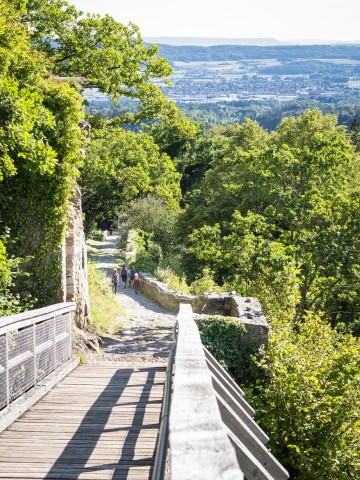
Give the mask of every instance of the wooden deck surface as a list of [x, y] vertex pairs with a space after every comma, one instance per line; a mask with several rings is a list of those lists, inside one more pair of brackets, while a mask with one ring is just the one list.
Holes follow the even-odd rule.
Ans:
[[111, 366], [79, 366], [41, 400], [0, 435], [0, 479], [85, 479], [90, 480], [117, 479], [150, 479], [153, 465], [158, 432], [165, 376], [165, 367], [149, 366], [141, 366], [130, 368], [122, 368]]

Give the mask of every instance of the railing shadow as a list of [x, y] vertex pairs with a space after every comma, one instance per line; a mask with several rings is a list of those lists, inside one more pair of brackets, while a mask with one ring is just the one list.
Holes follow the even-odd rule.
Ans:
[[[149, 467], [151, 472], [153, 466], [155, 454], [141, 458], [135, 459], [137, 443], [141, 432], [148, 429], [159, 429], [159, 423], [149, 424], [144, 425], [145, 406], [149, 404], [154, 405], [154, 401], [149, 401], [152, 387], [158, 383], [155, 381], [156, 373], [164, 368], [158, 367], [139, 368], [136, 372], [147, 372], [147, 377], [142, 389], [138, 402], [133, 402], [135, 409], [129, 424], [116, 427], [105, 428], [114, 407], [118, 406], [122, 396], [129, 385], [129, 380], [134, 371], [133, 369], [119, 369], [112, 377], [107, 385], [85, 415], [81, 423], [61, 454], [47, 474], [45, 479], [76, 478], [85, 472], [100, 472], [104, 470], [113, 470], [113, 473], [107, 472], [107, 478], [116, 479], [126, 479], [131, 468], [142, 466]], [[87, 465], [88, 461], [96, 448], [102, 434], [122, 431], [127, 433], [118, 450], [114, 455], [114, 462], [110, 463], [100, 461], [92, 465]], [[123, 403], [122, 406], [129, 405], [129, 403]], [[116, 450], [116, 444], [112, 446]]]

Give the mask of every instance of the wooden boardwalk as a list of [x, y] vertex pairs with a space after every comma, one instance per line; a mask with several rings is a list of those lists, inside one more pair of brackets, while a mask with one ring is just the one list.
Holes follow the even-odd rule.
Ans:
[[150, 479], [151, 475], [159, 426], [165, 376], [165, 367], [140, 365], [132, 368], [122, 368], [115, 365], [78, 367], [41, 400], [0, 435], [0, 479], [83, 479], [92, 480], [115, 479]]

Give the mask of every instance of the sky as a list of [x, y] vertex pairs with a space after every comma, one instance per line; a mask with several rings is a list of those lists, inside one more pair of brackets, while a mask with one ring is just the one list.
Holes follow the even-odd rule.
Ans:
[[118, 21], [126, 25], [131, 21], [139, 27], [143, 37], [157, 37], [161, 36], [231, 38], [274, 38], [280, 40], [305, 39], [347, 41], [360, 40], [360, 0], [67, 0], [80, 10], [93, 13], [110, 14]]

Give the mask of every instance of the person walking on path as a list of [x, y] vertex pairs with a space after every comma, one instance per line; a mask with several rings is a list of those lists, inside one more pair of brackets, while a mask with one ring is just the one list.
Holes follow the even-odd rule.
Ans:
[[135, 273], [133, 283], [133, 287], [136, 295], [137, 293], [138, 295], [140, 283], [140, 280], [138, 276], [138, 273]]
[[122, 280], [123, 288], [126, 288], [127, 280], [127, 273], [128, 275], [127, 269], [125, 264], [123, 264], [122, 267], [121, 272], [121, 276]]
[[116, 294], [117, 288], [119, 281], [119, 275], [116, 268], [114, 268], [112, 275], [112, 280], [111, 278], [114, 293]]
[[130, 270], [130, 286], [133, 286], [133, 282], [135, 277], [136, 271], [135, 266], [132, 266]]

